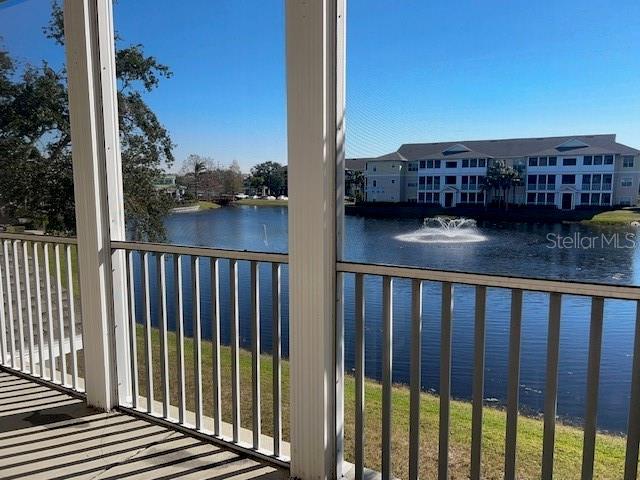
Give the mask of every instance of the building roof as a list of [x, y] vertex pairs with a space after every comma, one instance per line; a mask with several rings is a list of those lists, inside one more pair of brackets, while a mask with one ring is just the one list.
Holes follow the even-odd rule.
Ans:
[[360, 171], [365, 171], [366, 162], [371, 158], [346, 158], [345, 161], [345, 167], [347, 170]]
[[602, 134], [600, 135], [584, 135], [553, 137], [460, 141], [412, 144], [403, 144], [397, 152], [403, 159], [412, 160], [483, 157], [507, 158], [533, 156], [594, 155], [607, 153], [637, 155], [640, 151], [616, 142], [616, 134]]

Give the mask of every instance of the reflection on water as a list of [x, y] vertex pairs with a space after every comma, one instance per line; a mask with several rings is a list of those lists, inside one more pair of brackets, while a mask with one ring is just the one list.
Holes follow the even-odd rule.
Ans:
[[[595, 243], [588, 248], [558, 248], [551, 238], [597, 237], [603, 234], [635, 234], [633, 228], [601, 229], [580, 225], [480, 224], [476, 233], [487, 239], [481, 242], [408, 242], [396, 237], [422, 229], [420, 220], [395, 220], [346, 217], [345, 251], [347, 260], [422, 266], [433, 268], [474, 272], [638, 285], [638, 249]], [[192, 214], [171, 215], [166, 222], [171, 243], [276, 252], [287, 252], [287, 209], [279, 207], [230, 207]], [[624, 431], [629, 403], [632, 345], [635, 320], [635, 302], [606, 300], [598, 421], [601, 429]], [[558, 415], [578, 422], [584, 412], [590, 309], [590, 299], [564, 295], [562, 309], [558, 397]], [[543, 408], [546, 354], [548, 295], [525, 291], [523, 305], [520, 393], [520, 404], [525, 411], [538, 412]], [[487, 401], [502, 404], [506, 400], [510, 296], [508, 289], [488, 289], [487, 305], [485, 395]], [[474, 287], [457, 285], [454, 294], [452, 389], [453, 397], [470, 398], [473, 370]], [[439, 381], [440, 284], [425, 281], [423, 301], [422, 386], [424, 390], [437, 392]], [[408, 383], [409, 376], [410, 314], [410, 282], [396, 279], [394, 286], [393, 380]], [[366, 375], [380, 379], [382, 335], [381, 278], [366, 277]], [[352, 276], [345, 275], [345, 369], [352, 370], [354, 363], [354, 282]], [[248, 347], [251, 341], [249, 267], [245, 262], [239, 262], [241, 344]], [[262, 350], [267, 353], [271, 347], [271, 308], [270, 269], [261, 268]], [[220, 261], [221, 333], [223, 342], [229, 342], [229, 279], [227, 262]], [[211, 337], [209, 263], [204, 258], [201, 263], [203, 337]], [[288, 356], [288, 273], [285, 266], [282, 273], [283, 355]], [[183, 259], [186, 332], [191, 333], [190, 265]], [[155, 262], [150, 262], [151, 290], [155, 297]], [[157, 324], [157, 299], [151, 299], [153, 322]], [[168, 312], [173, 312], [172, 295], [168, 294]], [[168, 279], [168, 290], [174, 290], [172, 279]], [[170, 328], [176, 327], [170, 317]]]

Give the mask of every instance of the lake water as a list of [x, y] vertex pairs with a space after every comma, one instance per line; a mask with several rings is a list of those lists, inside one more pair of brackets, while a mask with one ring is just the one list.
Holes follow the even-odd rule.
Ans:
[[[407, 219], [398, 220], [346, 217], [345, 260], [423, 266], [441, 269], [559, 279], [567, 279], [633, 285], [640, 284], [639, 249], [635, 243], [636, 228], [600, 228], [576, 225], [482, 224], [475, 231], [486, 238], [483, 242], [414, 243], [396, 238], [420, 229], [422, 221]], [[178, 244], [273, 252], [287, 252], [287, 209], [283, 207], [249, 207], [243, 206], [168, 216], [166, 223], [169, 241]], [[633, 335], [635, 323], [635, 302], [606, 300], [598, 414], [598, 424], [601, 429], [621, 432], [625, 430], [629, 403]], [[564, 295], [562, 308], [558, 400], [558, 415], [568, 421], [579, 423], [584, 412], [590, 309], [589, 299]], [[526, 291], [524, 295], [521, 351], [520, 404], [523, 411], [534, 413], [542, 411], [544, 397], [548, 295]], [[489, 289], [487, 299], [485, 398], [487, 402], [502, 405], [506, 401], [510, 294], [506, 289]], [[474, 287], [455, 286], [454, 297], [452, 396], [469, 400], [472, 391], [473, 355]], [[440, 285], [425, 281], [423, 302], [422, 369], [422, 389], [437, 393], [439, 382]], [[394, 280], [393, 380], [408, 383], [410, 332], [410, 282]], [[380, 379], [382, 354], [381, 279], [369, 277], [366, 281], [366, 375], [372, 378]], [[249, 264], [239, 261], [240, 344], [249, 347], [251, 340], [250, 313]], [[262, 350], [268, 353], [271, 348], [271, 269], [265, 264], [260, 271], [261, 288]], [[352, 370], [354, 363], [354, 313], [353, 276], [345, 276], [345, 369]], [[223, 343], [230, 341], [228, 262], [220, 260], [221, 333]], [[208, 259], [201, 260], [202, 321], [203, 337], [211, 337], [211, 309]], [[282, 278], [283, 355], [288, 356], [288, 269], [283, 265]], [[190, 267], [186, 259], [183, 266], [186, 333], [191, 334]], [[150, 262], [153, 324], [158, 324], [154, 260]], [[173, 291], [171, 261], [167, 259], [168, 291]], [[139, 260], [136, 264], [138, 295], [140, 291]], [[173, 296], [168, 294], [168, 311], [173, 312]], [[169, 324], [173, 330], [176, 324], [170, 313]], [[556, 248], [561, 237], [565, 248]], [[138, 300], [138, 320], [142, 317]], [[572, 242], [580, 248], [568, 248]]]

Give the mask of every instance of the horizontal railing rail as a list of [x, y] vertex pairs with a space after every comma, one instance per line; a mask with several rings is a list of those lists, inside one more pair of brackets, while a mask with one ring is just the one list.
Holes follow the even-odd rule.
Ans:
[[84, 391], [84, 380], [78, 372], [82, 369], [83, 353], [82, 326], [77, 275], [76, 238], [1, 232], [0, 237], [0, 365], [79, 392]]
[[543, 292], [548, 295], [548, 333], [546, 341], [546, 382], [544, 393], [542, 450], [540, 461], [540, 478], [549, 479], [553, 478], [558, 386], [561, 309], [564, 295], [586, 296], [590, 299], [588, 363], [584, 413], [581, 479], [593, 478], [597, 422], [597, 412], [605, 299], [635, 300], [636, 321], [633, 359], [630, 379], [631, 391], [624, 468], [624, 479], [636, 479], [638, 463], [638, 449], [640, 440], [640, 287], [595, 285], [579, 282], [545, 280], [433, 270], [422, 268], [342, 262], [336, 266], [342, 274], [355, 277], [353, 283], [355, 307], [354, 327], [355, 375], [355, 479], [366, 479], [365, 450], [365, 335], [367, 318], [365, 301], [367, 288], [365, 278], [377, 278], [381, 283], [381, 323], [379, 344], [382, 350], [381, 444], [380, 465], [383, 479], [393, 479], [392, 465], [398, 465], [398, 451], [393, 451], [392, 396], [394, 301], [394, 279], [411, 280], [408, 320], [410, 325], [409, 366], [410, 371], [408, 478], [415, 480], [420, 476], [420, 458], [426, 448], [420, 441], [422, 336], [423, 308], [423, 282], [436, 282], [440, 285], [439, 408], [437, 479], [450, 479], [450, 426], [454, 287], [459, 284], [475, 287], [475, 308], [473, 340], [472, 422], [469, 479], [482, 479], [482, 439], [485, 357], [485, 337], [488, 288], [508, 289], [511, 293], [508, 350], [504, 469], [504, 478], [519, 478], [516, 457], [518, 439], [517, 430], [519, 409], [520, 371], [520, 352], [522, 339], [523, 293], [528, 291]]
[[456, 283], [477, 286], [518, 289], [541, 292], [585, 296], [599, 296], [613, 299], [630, 300], [640, 300], [640, 287], [620, 285], [589, 283], [570, 280], [550, 280], [502, 275], [492, 275], [431, 269], [420, 267], [409, 267], [380, 264], [349, 262], [338, 262], [337, 266], [338, 272], [349, 273], [355, 273], [430, 281]]
[[130, 251], [137, 251], [155, 253], [163, 253], [183, 255], [193, 255], [202, 257], [213, 258], [231, 259], [264, 262], [288, 263], [288, 255], [283, 253], [276, 253], [258, 252], [243, 250], [220, 249], [210, 247], [188, 246], [169, 244], [138, 242], [111, 241], [112, 249], [120, 249]]

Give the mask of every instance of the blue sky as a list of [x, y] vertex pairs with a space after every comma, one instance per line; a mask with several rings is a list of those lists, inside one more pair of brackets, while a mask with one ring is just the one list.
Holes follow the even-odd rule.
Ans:
[[[403, 142], [412, 142], [616, 132], [620, 141], [640, 148], [640, 28], [640, 3], [636, 0], [603, 1], [597, 0], [540, 0], [536, 2], [516, 0], [384, 0], [348, 0], [347, 33], [347, 149], [348, 156], [374, 156], [394, 150]], [[284, 9], [282, 0], [194, 0], [181, 4], [166, 0], [120, 0], [115, 7], [115, 25], [125, 44], [142, 42], [147, 52], [171, 67], [175, 75], [146, 97], [176, 142], [177, 167], [190, 152], [207, 155], [225, 164], [238, 159], [244, 171], [257, 162], [269, 160], [286, 162], [286, 112], [284, 50]], [[6, 49], [25, 62], [45, 59], [58, 64], [63, 53], [40, 33], [50, 13], [47, 0], [11, 1], [0, 8], [0, 30]]]

